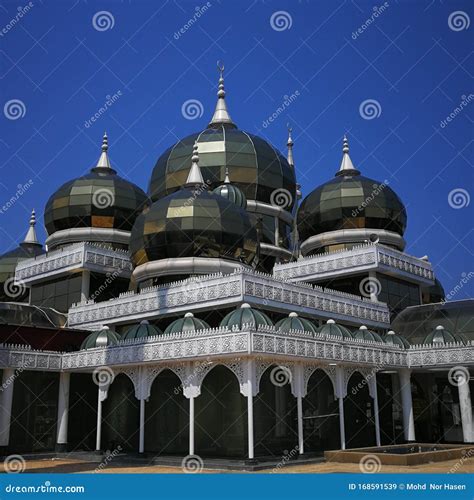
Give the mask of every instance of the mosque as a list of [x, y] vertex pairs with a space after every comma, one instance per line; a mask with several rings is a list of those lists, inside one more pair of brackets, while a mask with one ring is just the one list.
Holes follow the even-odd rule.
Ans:
[[108, 137], [104, 135], [99, 159], [89, 173], [57, 187], [44, 208], [44, 224], [48, 235], [44, 245], [38, 241], [33, 210], [26, 235], [17, 248], [0, 256], [0, 447], [3, 455], [32, 453], [118, 450], [147, 457], [192, 456], [259, 461], [289, 453], [299, 456], [316, 456], [327, 450], [409, 443], [474, 443], [472, 399], [474, 360], [473, 300], [448, 301], [428, 258], [405, 253], [406, 207], [387, 182], [366, 178], [351, 158], [348, 138], [343, 137], [341, 166], [330, 168], [335, 175], [303, 199], [296, 177], [291, 129], [285, 156], [263, 138], [239, 129], [229, 114], [221, 69], [215, 111], [207, 127], [171, 145], [155, 162], [147, 192], [117, 174], [108, 157]]

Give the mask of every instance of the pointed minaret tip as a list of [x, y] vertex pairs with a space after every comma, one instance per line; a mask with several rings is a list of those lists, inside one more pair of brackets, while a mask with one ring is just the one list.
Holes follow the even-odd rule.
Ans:
[[188, 175], [187, 180], [185, 186], [199, 185], [204, 185], [205, 183], [199, 166], [199, 162], [198, 145], [196, 141], [193, 146], [192, 163], [191, 168]]
[[23, 243], [32, 244], [39, 244], [39, 242], [37, 236], [35, 227], [36, 223], [36, 220], [35, 209], [32, 209], [32, 210], [29, 223], [29, 228], [26, 235], [24, 240]]
[[100, 169], [108, 169], [112, 170], [110, 162], [108, 156], [108, 137], [106, 132], [104, 132], [101, 149], [101, 154], [95, 168]]
[[226, 93], [224, 86], [224, 65], [218, 61], [217, 66], [220, 74], [219, 81], [218, 90], [217, 94], [218, 98], [214, 113], [208, 127], [211, 128], [217, 125], [225, 125], [236, 128], [236, 126], [233, 122], [227, 109], [225, 98]]
[[288, 132], [287, 149], [288, 147], [287, 160], [290, 166], [294, 167], [293, 148], [294, 143], [292, 137], [292, 128], [289, 123], [288, 125], [287, 123]]
[[359, 175], [360, 173], [354, 166], [350, 157], [349, 152], [349, 144], [346, 133], [344, 134], [343, 141], [343, 156], [339, 170], [335, 175]]

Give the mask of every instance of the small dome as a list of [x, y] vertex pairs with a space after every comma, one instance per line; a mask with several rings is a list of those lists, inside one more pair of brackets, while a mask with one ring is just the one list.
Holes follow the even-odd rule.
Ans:
[[362, 325], [358, 330], [354, 331], [353, 336], [356, 339], [365, 340], [363, 341], [379, 342], [383, 342], [383, 340], [381, 336], [377, 333], [373, 331], [369, 330], [368, 330], [366, 326]]
[[342, 340], [351, 340], [353, 337], [349, 329], [342, 325], [336, 324], [334, 320], [330, 319], [317, 330], [318, 333], [325, 336], [338, 338]]
[[392, 330], [390, 330], [387, 334], [382, 337], [383, 341], [387, 344], [388, 344], [404, 348], [408, 348], [410, 347], [410, 343], [402, 336], [397, 334]]
[[282, 332], [286, 333], [293, 330], [307, 332], [316, 333], [317, 329], [315, 325], [310, 321], [304, 318], [299, 317], [297, 313], [291, 312], [287, 318], [283, 318], [275, 324], [276, 329]]
[[230, 182], [229, 176], [227, 170], [224, 183], [213, 190], [213, 193], [219, 195], [243, 209], [246, 209], [247, 205], [247, 201], [245, 196], [241, 189]]
[[131, 231], [134, 221], [148, 203], [148, 197], [139, 187], [117, 175], [116, 171], [111, 168], [107, 153], [108, 149], [107, 136], [103, 136], [102, 153], [97, 164], [88, 174], [65, 183], [50, 197], [46, 205], [44, 214], [45, 226], [49, 236], [58, 231], [76, 228], [105, 228]]
[[191, 332], [199, 330], [209, 329], [210, 327], [206, 322], [200, 319], [195, 317], [192, 313], [186, 313], [183, 318], [179, 318], [175, 320], [165, 329], [164, 334], [170, 334]]
[[121, 340], [118, 334], [108, 328], [109, 327], [104, 327], [104, 328], [96, 332], [91, 333], [82, 343], [80, 349], [90, 349], [98, 347], [106, 347], [115, 345]]
[[424, 338], [423, 344], [444, 344], [458, 342], [462, 342], [461, 338], [446, 330], [443, 326], [439, 325], [430, 333]]
[[245, 325], [251, 328], [257, 328], [261, 326], [273, 326], [273, 324], [269, 317], [264, 313], [258, 310], [254, 309], [248, 304], [244, 302], [241, 307], [231, 312], [224, 317], [219, 326], [231, 328], [237, 327], [240, 330]]
[[123, 336], [123, 340], [129, 340], [150, 337], [160, 335], [164, 333], [157, 327], [148, 323], [148, 321], [144, 320], [138, 324], [132, 326], [127, 330]]

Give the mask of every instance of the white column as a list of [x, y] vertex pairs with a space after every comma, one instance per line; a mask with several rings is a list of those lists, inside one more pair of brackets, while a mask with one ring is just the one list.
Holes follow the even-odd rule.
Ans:
[[368, 275], [369, 277], [370, 282], [372, 282], [372, 287], [371, 285], [369, 289], [370, 291], [370, 300], [376, 302], [378, 301], [378, 297], [377, 292], [380, 292], [377, 285], [378, 284], [378, 280], [374, 271], [369, 271]]
[[468, 380], [462, 380], [458, 379], [458, 387], [460, 407], [462, 427], [463, 433], [463, 441], [466, 443], [470, 443], [474, 442], [473, 422], [473, 418], [469, 382]]
[[145, 399], [140, 399], [140, 413], [139, 434], [139, 453], [144, 453], [144, 448], [145, 440], [144, 442], [145, 434]]
[[399, 370], [400, 387], [401, 393], [403, 417], [404, 437], [406, 441], [415, 441], [415, 433], [413, 409], [410, 378], [411, 374], [409, 369], [404, 368], [404, 369]]
[[344, 419], [344, 397], [346, 393], [345, 383], [344, 376], [344, 367], [340, 366], [336, 366], [336, 388], [335, 395], [338, 399], [339, 413], [339, 421], [340, 437], [341, 449], [346, 450], [345, 426]]
[[195, 453], [195, 440], [194, 427], [195, 413], [194, 396], [189, 397], [189, 455], [194, 455]]
[[381, 446], [380, 427], [379, 413], [378, 396], [376, 376], [376, 371], [373, 374], [373, 389], [374, 411], [375, 428], [376, 444], [377, 446]]
[[81, 302], [85, 302], [88, 300], [90, 291], [90, 271], [86, 270], [85, 269], [82, 273], [81, 290]]
[[98, 389], [98, 398], [97, 421], [96, 444], [96, 451], [101, 451], [101, 437], [102, 417], [102, 407], [103, 401], [107, 398], [108, 387], [104, 389], [100, 387]]
[[341, 449], [344, 450], [346, 449], [345, 433], [344, 414], [344, 400], [343, 396], [338, 398], [339, 410], [339, 423], [340, 433]]
[[304, 444], [303, 421], [303, 412], [302, 397], [299, 395], [297, 398], [297, 408], [298, 430], [299, 452], [300, 455], [304, 454]]
[[9, 445], [11, 415], [13, 396], [15, 374], [15, 370], [10, 368], [5, 368], [3, 371], [3, 375], [0, 396], [0, 446], [5, 447]]
[[254, 429], [253, 406], [253, 400], [254, 382], [253, 377], [254, 379], [253, 360], [247, 360], [247, 402], [248, 424], [248, 459], [253, 461], [254, 457]]
[[68, 439], [68, 427], [69, 405], [70, 381], [70, 372], [61, 372], [60, 375], [59, 387], [58, 404], [57, 427], [57, 447], [58, 451], [66, 451]]

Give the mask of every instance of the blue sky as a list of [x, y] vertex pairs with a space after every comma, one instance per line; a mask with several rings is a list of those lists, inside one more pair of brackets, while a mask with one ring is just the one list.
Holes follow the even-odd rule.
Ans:
[[[37, 210], [40, 236], [45, 239], [42, 217], [46, 200], [59, 185], [86, 172], [98, 158], [103, 130], [109, 133], [110, 157], [119, 174], [146, 189], [151, 171], [159, 155], [179, 138], [206, 127], [216, 101], [217, 59], [225, 62], [227, 100], [231, 115], [240, 128], [263, 136], [283, 152], [286, 148], [286, 122], [293, 124], [297, 173], [304, 195], [333, 176], [341, 160], [341, 136], [348, 131], [352, 160], [364, 175], [381, 181], [386, 179], [406, 204], [408, 213], [407, 252], [417, 256], [428, 255], [448, 294], [467, 272], [472, 271], [473, 124], [474, 120], [473, 51], [474, 8], [471, 1], [311, 1], [56, 1], [34, 0], [26, 11], [27, 2], [1, 2], [1, 64], [0, 207], [13, 197], [19, 198], [0, 214], [0, 253], [16, 246], [26, 232], [30, 209]], [[187, 100], [197, 100], [203, 107], [194, 120], [183, 115], [182, 108]], [[454, 297], [459, 300], [473, 295], [474, 278]], [[114, 101], [94, 123], [87, 123], [115, 94]], [[30, 183], [29, 189], [17, 197], [18, 186]], [[274, 112], [279, 116], [265, 127], [264, 123]], [[284, 106], [285, 96], [293, 96], [291, 104]]]

